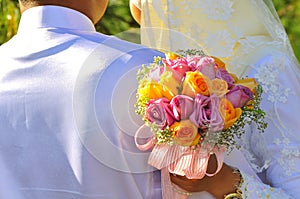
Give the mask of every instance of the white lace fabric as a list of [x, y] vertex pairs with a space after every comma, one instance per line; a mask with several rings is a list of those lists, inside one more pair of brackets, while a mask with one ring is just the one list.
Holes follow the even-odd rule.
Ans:
[[236, 74], [240, 77], [255, 77], [264, 89], [262, 107], [267, 113], [268, 128], [264, 134], [257, 133], [254, 127], [249, 127], [244, 137], [240, 140], [242, 147], [241, 149], [252, 168], [257, 173], [264, 174], [265, 178], [262, 178], [262, 182], [255, 180], [249, 174], [244, 173], [246, 191], [245, 198], [297, 198], [300, 194], [296, 186], [300, 187], [300, 124], [297, 118], [300, 111], [300, 80], [299, 65], [296, 59], [286, 34], [279, 20], [271, 0], [147, 0], [141, 0], [142, 15], [141, 30], [142, 44], [165, 51], [175, 51], [179, 49], [201, 48], [208, 54], [221, 58], [226, 64], [229, 71]]
[[283, 198], [286, 199], [293, 198], [290, 196], [281, 189], [279, 188], [274, 188], [269, 185], [265, 184], [263, 184], [252, 176], [250, 176], [244, 173], [242, 173], [242, 174], [244, 181], [241, 190], [243, 194], [243, 198], [258, 198], [279, 199]]

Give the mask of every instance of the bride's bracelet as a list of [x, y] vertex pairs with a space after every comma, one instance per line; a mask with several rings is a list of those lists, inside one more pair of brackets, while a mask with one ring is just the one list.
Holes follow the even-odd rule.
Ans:
[[224, 195], [224, 199], [243, 199], [242, 194], [241, 188], [243, 184], [244, 181], [242, 176], [239, 170], [236, 170], [233, 172], [239, 174], [240, 178], [240, 180], [237, 186], [236, 191], [235, 193], [231, 193]]
[[184, 191], [177, 189], [173, 184], [172, 187], [173, 191], [174, 191], [179, 194], [187, 196], [191, 196], [192, 194], [192, 193]]

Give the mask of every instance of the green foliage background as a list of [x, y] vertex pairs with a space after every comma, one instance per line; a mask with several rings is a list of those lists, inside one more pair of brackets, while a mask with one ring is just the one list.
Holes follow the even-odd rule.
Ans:
[[[97, 31], [101, 32], [105, 34], [114, 35], [118, 34], [119, 37], [125, 37], [131, 41], [135, 42], [139, 42], [139, 40], [135, 33], [136, 33], [133, 28], [138, 28], [138, 24], [135, 22], [131, 16], [129, 8], [129, 0], [110, 0], [109, 5], [104, 17], [102, 19], [96, 26]], [[299, 23], [300, 15], [300, 0], [272, 0], [275, 6], [282, 22], [287, 32], [296, 55], [300, 60], [300, 21]], [[5, 42], [12, 37], [16, 33], [20, 15], [18, 7], [17, 0], [0, 0], [0, 44]], [[131, 31], [126, 31], [130, 29]]]
[[15, 33], [16, 35], [19, 20], [20, 18], [20, 14], [17, 3], [15, 1], [9, 0], [0, 0], [0, 44], [4, 43], [5, 42], [11, 38]]

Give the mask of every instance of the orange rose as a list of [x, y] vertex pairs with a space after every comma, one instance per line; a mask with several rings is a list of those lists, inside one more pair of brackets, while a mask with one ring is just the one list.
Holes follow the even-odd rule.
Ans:
[[254, 109], [254, 104], [253, 106], [254, 102], [255, 101], [251, 100], [245, 105], [247, 109], [255, 110]]
[[196, 71], [192, 72], [187, 72], [183, 83], [183, 87], [182, 94], [185, 95], [189, 96], [193, 98], [197, 95], [195, 94], [200, 94], [205, 96], [209, 96], [210, 95], [209, 88], [210, 83], [210, 79], [208, 78], [200, 72], [199, 71]]
[[228, 92], [228, 83], [225, 81], [221, 79], [216, 79], [218, 78], [211, 80], [211, 85], [210, 83], [211, 87], [209, 89], [210, 93], [214, 93], [219, 97], [223, 96], [224, 95]]
[[247, 87], [254, 93], [255, 93], [256, 88], [258, 85], [255, 79], [253, 78], [246, 78], [244, 79], [239, 79], [238, 82], [237, 80], [235, 84], [241, 85]]
[[242, 113], [242, 110], [239, 108], [234, 108], [230, 101], [225, 98], [224, 98], [220, 100], [219, 105], [219, 111], [223, 119], [225, 124], [224, 125], [224, 129], [227, 129], [233, 125], [240, 117]]
[[139, 85], [138, 92], [139, 95], [147, 97], [150, 99], [157, 99], [165, 97], [166, 98], [170, 100], [174, 97], [174, 96], [170, 90], [159, 83], [158, 82], [150, 81], [145, 81]]
[[211, 56], [214, 60], [215, 64], [216, 62], [217, 68], [221, 68], [226, 69], [225, 64], [225, 63], [218, 58], [213, 56]]
[[176, 122], [170, 127], [173, 132], [173, 136], [174, 140], [178, 145], [185, 146], [190, 146], [198, 144], [199, 138], [200, 140], [200, 136], [198, 133], [198, 129], [196, 125], [189, 120], [183, 120], [179, 122]]

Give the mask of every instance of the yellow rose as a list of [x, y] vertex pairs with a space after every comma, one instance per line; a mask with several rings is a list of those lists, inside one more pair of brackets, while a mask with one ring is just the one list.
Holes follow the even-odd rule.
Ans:
[[209, 89], [210, 93], [213, 93], [220, 97], [224, 95], [228, 92], [228, 83], [225, 81], [221, 79], [216, 79], [218, 78], [211, 80], [210, 88]]
[[219, 111], [223, 120], [225, 124], [224, 125], [224, 129], [227, 129], [233, 125], [240, 117], [242, 113], [242, 110], [239, 108], [234, 108], [230, 101], [225, 98], [224, 98], [220, 100], [219, 105]]
[[173, 133], [173, 137], [175, 142], [179, 145], [184, 146], [190, 146], [198, 144], [200, 137], [200, 136], [198, 133], [198, 129], [196, 125], [189, 120], [183, 120], [179, 122], [176, 122], [170, 127]]
[[193, 71], [195, 72], [187, 72], [183, 83], [183, 87], [182, 94], [185, 95], [189, 96], [193, 98], [197, 95], [195, 94], [200, 94], [205, 96], [209, 96], [210, 94], [209, 89], [210, 79], [198, 71]]
[[171, 91], [163, 87], [160, 83], [152, 81], [143, 81], [139, 86], [138, 91], [137, 91], [140, 96], [144, 96], [149, 98], [150, 99], [157, 99], [165, 97], [166, 98], [170, 100], [173, 98], [173, 95]]
[[181, 81], [174, 77], [172, 72], [170, 71], [166, 71], [160, 76], [160, 80], [159, 82], [163, 85], [165, 89], [169, 89], [173, 96], [177, 95], [179, 90]]
[[190, 146], [196, 146], [198, 143], [199, 145], [199, 143], [201, 136], [199, 133], [197, 133], [195, 138], [191, 144]]
[[178, 58], [179, 56], [176, 54], [172, 52], [165, 53], [165, 55], [167, 56], [165, 57], [171, 60], [174, 60]]
[[254, 93], [255, 93], [256, 88], [258, 85], [255, 79], [253, 78], [244, 78], [246, 79], [241, 79], [237, 80], [235, 84], [241, 85], [247, 87]]

